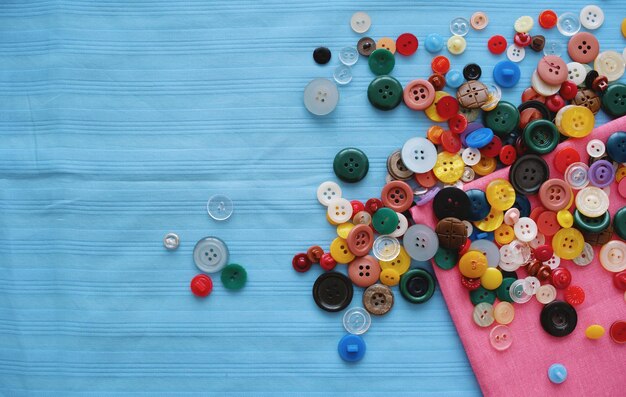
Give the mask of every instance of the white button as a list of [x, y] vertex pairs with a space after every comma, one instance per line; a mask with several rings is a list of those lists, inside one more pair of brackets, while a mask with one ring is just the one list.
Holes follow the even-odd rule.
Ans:
[[515, 223], [514, 228], [514, 232], [517, 239], [523, 242], [529, 242], [533, 240], [537, 235], [538, 230], [535, 221], [528, 217], [521, 217], [518, 222]]
[[390, 236], [398, 238], [403, 236], [406, 231], [408, 228], [408, 221], [406, 217], [406, 216], [401, 213], [396, 213], [399, 221], [395, 231], [389, 234]]
[[517, 19], [514, 24], [514, 28], [516, 32], [521, 33], [528, 33], [532, 28], [534, 24], [534, 21], [532, 17], [528, 16], [522, 16]]
[[196, 265], [201, 271], [208, 273], [213, 273], [221, 270], [227, 265], [229, 254], [227, 246], [221, 239], [214, 237], [206, 237], [198, 241], [194, 248], [193, 254], [193, 258]]
[[478, 164], [481, 158], [481, 154], [479, 150], [476, 148], [465, 148], [462, 153], [462, 159], [466, 165], [471, 166]]
[[500, 252], [497, 246], [492, 241], [485, 239], [479, 239], [472, 242], [469, 250], [474, 251], [478, 251], [482, 253], [486, 256], [489, 267], [497, 267], [500, 262]]
[[417, 224], [408, 228], [403, 237], [404, 248], [410, 257], [418, 261], [427, 261], [434, 257], [439, 247], [439, 240], [437, 234], [428, 226], [421, 224]]
[[612, 240], [602, 246], [600, 253], [600, 261], [603, 267], [608, 271], [616, 273], [626, 270], [626, 243], [618, 240]]
[[401, 250], [401, 246], [398, 240], [394, 237], [387, 235], [379, 235], [375, 240], [373, 244], [372, 251], [373, 255], [379, 260], [384, 261], [391, 261], [395, 259], [400, 254]]
[[565, 12], [558, 17], [557, 24], [557, 28], [562, 35], [567, 36], [573, 36], [580, 31], [581, 25], [578, 16], [570, 12]]
[[369, 328], [371, 324], [371, 317], [369, 313], [364, 309], [359, 307], [355, 307], [350, 309], [346, 311], [343, 317], [343, 324], [346, 331], [352, 334], [359, 335], [365, 333]]
[[473, 232], [473, 226], [469, 221], [465, 220], [461, 222], [463, 222], [465, 226], [468, 238]]
[[365, 33], [370, 28], [371, 24], [371, 18], [367, 13], [359, 11], [353, 14], [351, 18], [350, 24], [352, 29], [357, 33]]
[[472, 168], [468, 167], [464, 167], [464, 169], [463, 173], [461, 177], [461, 181], [465, 183], [467, 183], [473, 181], [475, 178], [475, 172]]
[[519, 279], [514, 281], [511, 285], [509, 289], [509, 294], [512, 300], [517, 303], [525, 303], [529, 301], [533, 296], [527, 293], [526, 293], [524, 288], [525, 280]]
[[597, 6], [593, 5], [588, 5], [583, 8], [580, 13], [580, 20], [583, 27], [590, 30], [594, 30], [599, 28], [603, 24], [604, 20], [604, 14], [601, 8]]
[[523, 60], [525, 56], [525, 49], [514, 44], [513, 44], [508, 47], [507, 52], [507, 57], [510, 61], [515, 62], [519, 62]]
[[584, 83], [586, 76], [586, 72], [584, 67], [581, 63], [575, 62], [571, 62], [567, 64], [568, 74], [568, 80], [572, 82], [578, 86]]
[[591, 157], [596, 158], [602, 157], [604, 154], [606, 150], [605, 143], [598, 139], [593, 139], [587, 143], [587, 147], [586, 148], [587, 152]]
[[347, 199], [341, 198], [336, 198], [331, 200], [328, 206], [327, 212], [329, 219], [338, 224], [344, 223], [350, 220], [352, 216], [353, 210], [351, 203]]
[[544, 304], [548, 304], [556, 299], [557, 292], [555, 287], [549, 284], [546, 284], [539, 287], [536, 293], [536, 298], [540, 303]]
[[573, 262], [577, 265], [582, 266], [586, 266], [590, 264], [593, 260], [595, 255], [593, 248], [589, 243], [585, 242], [584, 245], [583, 252], [577, 257], [573, 259]]
[[468, 20], [462, 17], [458, 17], [453, 19], [450, 23], [450, 30], [453, 35], [462, 36], [466, 36], [469, 31], [470, 24]]
[[560, 89], [561, 85], [552, 85], [548, 84], [541, 79], [535, 69], [531, 77], [531, 85], [534, 90], [538, 93], [543, 96], [550, 96], [556, 94]]
[[539, 288], [541, 284], [538, 278], [531, 276], [524, 278], [524, 292], [530, 295], [535, 295]]
[[209, 215], [215, 220], [222, 221], [228, 219], [232, 215], [233, 209], [233, 203], [231, 199], [227, 196], [222, 194], [217, 194], [210, 197], [207, 203], [207, 211]]
[[561, 55], [563, 51], [563, 45], [559, 42], [555, 40], [546, 40], [546, 42], [543, 49], [543, 53], [545, 56], [552, 55], [557, 56], [561, 56]]
[[481, 302], [474, 307], [473, 316], [474, 321], [478, 326], [483, 327], [489, 327], [495, 320], [493, 314], [493, 306], [489, 303], [485, 302]]
[[538, 232], [536, 237], [531, 241], [528, 243], [530, 247], [530, 248], [535, 249], [543, 245], [545, 245], [546, 238], [545, 237], [541, 232]]
[[313, 79], [305, 88], [304, 93], [304, 103], [307, 110], [313, 114], [321, 116], [331, 113], [337, 106], [339, 99], [339, 93], [336, 84], [327, 79], [321, 78]]
[[350, 66], [354, 65], [358, 60], [359, 54], [356, 48], [354, 47], [345, 47], [340, 50], [339, 54], [339, 58], [341, 62], [345, 65]]
[[608, 210], [609, 204], [609, 199], [607, 195], [603, 190], [596, 187], [586, 187], [579, 192], [575, 200], [577, 209], [584, 215], [593, 218], [601, 216]]
[[594, 62], [594, 69], [601, 75], [606, 76], [608, 81], [611, 82], [618, 80], [624, 74], [626, 67], [626, 62], [620, 54], [614, 51], [604, 51], [597, 56]]
[[416, 137], [408, 140], [403, 146], [401, 154], [402, 161], [408, 169], [415, 173], [424, 173], [432, 170], [437, 160], [437, 150], [434, 144], [430, 141], [421, 137]]
[[319, 185], [317, 192], [317, 198], [319, 202], [323, 205], [327, 207], [332, 200], [338, 198], [342, 198], [342, 191], [340, 187], [337, 183], [330, 181], [326, 181]]
[[174, 250], [178, 248], [179, 244], [179, 237], [177, 234], [173, 233], [169, 233], [164, 236], [163, 241], [164, 247], [169, 250]]
[[348, 66], [342, 64], [336, 67], [333, 72], [333, 77], [335, 81], [339, 84], [344, 85], [350, 83], [352, 79], [352, 75], [351, 68]]
[[543, 264], [548, 266], [553, 270], [560, 266], [561, 259], [557, 254], [553, 254], [551, 258], [546, 261], [543, 262]]

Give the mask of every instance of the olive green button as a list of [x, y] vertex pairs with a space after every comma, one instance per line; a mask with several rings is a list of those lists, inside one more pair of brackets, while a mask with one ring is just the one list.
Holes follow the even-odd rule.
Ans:
[[381, 234], [389, 234], [395, 231], [398, 225], [399, 221], [398, 216], [396, 212], [389, 208], [383, 207], [375, 212], [372, 218], [372, 225], [377, 232]]
[[386, 49], [382, 48], [378, 49], [371, 53], [368, 59], [368, 63], [371, 71], [376, 75], [386, 75], [390, 73], [393, 69], [395, 65], [395, 58], [393, 53]]
[[621, 83], [614, 83], [609, 85], [602, 98], [602, 106], [606, 112], [615, 117], [620, 117], [626, 114], [626, 85]]
[[504, 101], [500, 101], [496, 107], [492, 111], [484, 112], [483, 115], [485, 126], [491, 129], [494, 133], [500, 137], [504, 137], [514, 131], [518, 126], [520, 118], [520, 114], [517, 108], [511, 103]]
[[357, 182], [363, 179], [367, 175], [369, 168], [369, 163], [368, 158], [362, 150], [355, 148], [346, 148], [337, 153], [334, 159], [333, 165], [333, 169], [338, 178], [346, 182]]
[[501, 285], [496, 289], [496, 293], [497, 297], [500, 301], [506, 301], [511, 303], [514, 301], [513, 300], [510, 295], [510, 290], [509, 292], [510, 287], [516, 280], [515, 278], [505, 277], [503, 280]]
[[[402, 100], [403, 90], [402, 92], [402, 87], [398, 80], [390, 76], [379, 76], [370, 83], [367, 94], [370, 102], [373, 106], [381, 110], [390, 110], [398, 106]], [[381, 51], [390, 52], [384, 49]]]
[[492, 304], [495, 302], [496, 296], [496, 292], [488, 290], [481, 286], [474, 290], [470, 291], [470, 299], [473, 305], [477, 305], [479, 303], [486, 302]]
[[583, 232], [599, 233], [605, 230], [609, 227], [610, 223], [610, 215], [607, 211], [599, 217], [594, 218], [585, 216], [576, 209], [574, 212], [574, 224], [576, 228]]
[[247, 272], [241, 265], [237, 264], [230, 264], [223, 268], [221, 275], [221, 280], [225, 288], [233, 290], [237, 290], [243, 288], [247, 280]]
[[434, 257], [435, 264], [440, 268], [444, 270], [449, 270], [453, 268], [457, 264], [458, 260], [458, 250], [453, 250], [444, 248], [440, 246], [437, 251]]
[[523, 139], [528, 149], [531, 153], [542, 154], [546, 154], [552, 152], [556, 147], [559, 141], [559, 133], [554, 123], [547, 120], [542, 119], [538, 120], [535, 120], [529, 123], [525, 128], [523, 132]]
[[401, 294], [408, 302], [418, 304], [426, 302], [433, 296], [435, 289], [435, 281], [433, 276], [427, 271], [423, 269], [416, 268], [408, 271], [401, 276], [400, 283], [400, 290]]
[[615, 213], [613, 220], [613, 225], [614, 231], [621, 239], [626, 240], [626, 207], [623, 207]]

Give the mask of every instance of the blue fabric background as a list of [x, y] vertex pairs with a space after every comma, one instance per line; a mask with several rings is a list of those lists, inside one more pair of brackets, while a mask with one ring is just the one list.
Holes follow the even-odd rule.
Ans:
[[[331, 77], [339, 49], [359, 40], [348, 25], [351, 14], [361, 9], [370, 13], [374, 23], [367, 35], [395, 37], [408, 30], [422, 39], [432, 31], [448, 36], [450, 19], [482, 10], [492, 19], [485, 32], [470, 31], [466, 53], [451, 60], [457, 70], [470, 61], [482, 64], [484, 80], [490, 82], [493, 65], [502, 58], [487, 53], [486, 40], [496, 32], [512, 38], [512, 24], [519, 15], [537, 15], [545, 6], [578, 13], [587, 1], [569, 1], [567, 5], [502, 0], [490, 2], [345, 1], [114, 1], [48, 0], [27, 2], [5, 0], [0, 3], [0, 222], [3, 238], [0, 247], [0, 395], [142, 395], [191, 393], [223, 395], [308, 393], [322, 395], [367, 393], [475, 395], [480, 392], [439, 291], [427, 305], [409, 305], [399, 295], [390, 315], [375, 319], [365, 338], [369, 349], [364, 360], [353, 366], [340, 361], [335, 348], [343, 333], [341, 315], [319, 311], [311, 298], [311, 288], [320, 268], [299, 275], [291, 269], [291, 256], [315, 243], [327, 248], [334, 235], [314, 194], [319, 182], [334, 178], [331, 161], [338, 149], [355, 145], [366, 152], [372, 165], [365, 181], [344, 187], [345, 197], [363, 199], [378, 195], [384, 182], [386, 156], [410, 137], [423, 134], [431, 122], [402, 106], [387, 114], [374, 110], [366, 100], [366, 88], [372, 78], [363, 57], [353, 69], [353, 83], [340, 89], [340, 105], [330, 117], [313, 118], [302, 105], [303, 88], [313, 77]], [[199, 301], [189, 293], [188, 282], [197, 272], [191, 256], [195, 241], [207, 235], [219, 236], [229, 244], [231, 261], [245, 265], [249, 273], [249, 283], [242, 292], [227, 292], [216, 277], [213, 295]], [[625, 42], [618, 30], [626, 9], [624, 1], [600, 1], [606, 15], [606, 23], [597, 33], [603, 49], [623, 50]], [[432, 56], [421, 47], [413, 57], [398, 57], [394, 74], [404, 85], [412, 78], [428, 76]], [[204, 205], [214, 193], [227, 193], [236, 203], [231, 220], [219, 224], [208, 217]], [[527, 50], [519, 86], [504, 92], [504, 98], [518, 104], [521, 90], [527, 87], [539, 55]], [[327, 45], [335, 54], [329, 65], [317, 66], [310, 56], [317, 45]], [[179, 234], [183, 244], [173, 253], [162, 248], [162, 236], [171, 230]], [[567, 42], [555, 29], [542, 34]], [[360, 290], [352, 305], [360, 305]]]

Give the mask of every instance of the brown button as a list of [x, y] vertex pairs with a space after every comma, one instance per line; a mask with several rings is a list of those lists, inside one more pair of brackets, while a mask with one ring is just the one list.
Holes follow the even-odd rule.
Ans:
[[592, 88], [594, 91], [602, 93], [603, 92], [608, 88], [608, 78], [605, 76], [598, 76], [598, 77], [594, 79], [592, 84]]
[[400, 181], [393, 181], [384, 185], [382, 192], [382, 199], [383, 205], [397, 212], [402, 212], [407, 210], [413, 205], [413, 192], [410, 186], [406, 182]]
[[356, 256], [364, 256], [368, 254], [373, 245], [374, 238], [374, 234], [372, 230], [368, 225], [363, 224], [359, 224], [351, 229], [347, 237], [347, 243], [349, 251], [353, 253]]
[[439, 239], [439, 245], [444, 248], [456, 250], [460, 248], [465, 242], [467, 238], [467, 230], [464, 223], [457, 218], [447, 217], [439, 221], [436, 227], [436, 232]]
[[409, 179], [413, 176], [413, 172], [407, 169], [403, 162], [401, 158], [401, 150], [397, 150], [390, 155], [387, 160], [387, 169], [390, 175], [396, 180], [405, 180]]
[[323, 249], [319, 246], [311, 246], [307, 251], [306, 255], [309, 260], [313, 263], [318, 263], [324, 253]]
[[599, 97], [593, 90], [587, 89], [580, 89], [577, 93], [573, 100], [574, 103], [579, 106], [583, 106], [589, 109], [595, 114], [600, 110], [601, 106], [601, 101]]
[[436, 91], [441, 91], [445, 88], [445, 84], [446, 82], [445, 77], [441, 74], [437, 73], [433, 73], [428, 79], [428, 81], [432, 84]]
[[522, 98], [521, 96], [522, 102], [532, 101], [530, 100], [538, 101], [542, 103], [545, 103], [546, 99], [545, 97], [539, 94], [531, 87], [528, 87], [522, 94]]
[[357, 45], [357, 49], [360, 54], [367, 57], [376, 49], [376, 43], [372, 38], [368, 37], [363, 37], [358, 41]]
[[482, 83], [478, 81], [470, 81], [461, 85], [458, 89], [456, 95], [458, 101], [463, 108], [474, 109], [479, 108], [487, 102], [489, 94], [488, 88]]
[[609, 227], [603, 231], [598, 233], [582, 232], [585, 241], [591, 245], [601, 246], [609, 242], [612, 238], [613, 232], [613, 228], [610, 224]]
[[586, 64], [594, 61], [599, 52], [599, 42], [593, 34], [586, 32], [579, 32], [570, 38], [568, 45], [568, 53], [573, 61]]
[[367, 287], [372, 285], [378, 281], [381, 270], [379, 262], [373, 257], [369, 255], [357, 258], [348, 264], [348, 275], [351, 281], [356, 285], [360, 287]]
[[535, 276], [541, 281], [548, 280], [551, 276], [551, 269], [548, 265], [544, 265], [542, 262], [537, 259], [532, 259], [526, 268], [527, 272], [530, 276]]
[[537, 109], [533, 108], [528, 108], [523, 110], [520, 114], [519, 128], [522, 130], [526, 127], [526, 125], [535, 120], [542, 119], [543, 117], [542, 113]]
[[530, 46], [531, 49], [536, 52], [540, 52], [544, 49], [545, 43], [545, 37], [541, 35], [537, 35], [532, 37], [532, 40]]
[[390, 311], [394, 302], [394, 297], [391, 289], [387, 286], [380, 284], [375, 284], [368, 287], [363, 294], [363, 304], [365, 309], [370, 313], [374, 315], [383, 315]]

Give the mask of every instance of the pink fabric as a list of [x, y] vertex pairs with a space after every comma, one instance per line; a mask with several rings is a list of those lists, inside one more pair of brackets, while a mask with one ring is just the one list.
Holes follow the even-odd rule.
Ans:
[[[586, 267], [579, 267], [570, 261], [562, 260], [560, 265], [568, 268], [572, 274], [572, 285], [580, 285], [585, 291], [586, 297], [584, 303], [577, 307], [578, 323], [573, 333], [563, 338], [552, 337], [541, 328], [539, 317], [543, 306], [534, 298], [526, 304], [515, 304], [515, 318], [509, 326], [514, 341], [507, 351], [496, 351], [489, 343], [489, 333], [492, 327], [481, 328], [475, 324], [472, 318], [473, 307], [467, 291], [460, 283], [460, 274], [457, 268], [446, 271], [433, 265], [443, 295], [483, 393], [487, 396], [582, 395], [626, 395], [626, 345], [618, 345], [609, 338], [609, 328], [615, 320], [626, 320], [626, 305], [624, 293], [613, 287], [612, 275], [599, 264], [599, 246], [595, 251], [594, 261]], [[573, 147], [580, 153], [582, 162], [587, 162], [586, 144], [590, 139], [597, 138], [605, 142], [614, 131], [626, 131], [626, 116], [595, 129], [588, 137], [581, 139], [571, 139], [559, 145], [556, 150], [544, 157], [551, 170], [551, 177], [564, 178], [554, 167], [554, 155], [560, 148]], [[560, 385], [551, 384], [547, 376], [548, 367], [554, 363], [562, 363], [568, 369], [568, 379]], [[464, 185], [465, 190], [477, 188], [484, 191], [485, 186], [496, 177], [508, 179], [509, 167]], [[626, 205], [626, 201], [618, 194], [617, 183], [612, 183], [610, 198], [610, 215]], [[601, 324], [607, 332], [601, 340], [590, 340], [585, 337], [585, 329], [591, 324]], [[431, 227], [437, 224], [430, 204], [420, 208], [418, 217]], [[518, 269], [518, 277], [526, 277], [525, 269]], [[537, 204], [536, 196], [529, 196], [532, 206]], [[564, 300], [563, 291], [558, 290], [557, 299]]]

